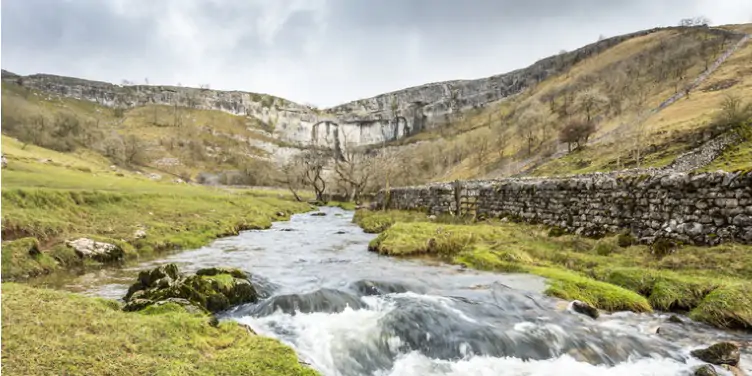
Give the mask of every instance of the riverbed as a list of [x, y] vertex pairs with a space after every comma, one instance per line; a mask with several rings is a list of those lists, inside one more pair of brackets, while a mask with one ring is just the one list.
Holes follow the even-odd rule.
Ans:
[[[301, 359], [325, 375], [339, 376], [362, 375], [386, 376], [393, 375], [690, 375], [693, 368], [703, 363], [689, 356], [691, 350], [724, 340], [750, 341], [748, 334], [722, 331], [692, 321], [681, 324], [667, 322], [668, 314], [605, 313], [595, 320], [571, 311], [567, 302], [544, 296], [545, 279], [527, 274], [502, 274], [471, 270], [430, 260], [411, 260], [386, 257], [367, 251], [368, 242], [375, 237], [351, 223], [353, 212], [321, 207], [322, 217], [310, 213], [294, 215], [289, 222], [277, 222], [269, 230], [247, 231], [239, 235], [218, 240], [203, 248], [183, 252], [120, 269], [108, 269], [69, 278], [58, 287], [90, 295], [120, 299], [139, 271], [167, 263], [176, 263], [184, 273], [211, 266], [232, 266], [251, 273], [253, 282], [263, 299], [259, 303], [240, 306], [220, 315], [222, 320], [235, 320], [250, 326], [259, 334], [277, 338], [293, 347]], [[752, 375], [752, 354], [743, 353], [741, 367]]]

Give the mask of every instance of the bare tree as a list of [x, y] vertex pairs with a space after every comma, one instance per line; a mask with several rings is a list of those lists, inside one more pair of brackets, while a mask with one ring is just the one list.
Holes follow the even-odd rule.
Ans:
[[396, 174], [398, 171], [400, 158], [394, 149], [381, 148], [377, 153], [372, 162], [373, 164], [374, 171], [378, 171], [380, 183], [378, 187], [384, 189], [385, 195], [385, 203], [384, 208], [388, 207], [388, 203], [390, 199], [390, 189]]
[[326, 182], [323, 177], [324, 167], [325, 167], [330, 155], [329, 151], [323, 148], [312, 146], [307, 150], [305, 151], [299, 156], [302, 167], [303, 181], [305, 185], [310, 187], [313, 189], [316, 196], [316, 201], [321, 202], [325, 201]]
[[538, 132], [542, 123], [545, 121], [545, 114], [539, 105], [534, 105], [525, 110], [519, 117], [518, 134], [523, 138], [527, 145], [527, 154], [531, 156], [533, 145], [538, 139]]
[[339, 178], [340, 182], [344, 184], [349, 195], [349, 200], [358, 202], [361, 194], [367, 185], [372, 173], [373, 160], [363, 151], [359, 151], [353, 143], [347, 141], [347, 133], [343, 131], [339, 132], [340, 142], [341, 158], [335, 158], [335, 172]]
[[299, 190], [304, 188], [305, 184], [303, 177], [304, 177], [301, 159], [296, 157], [289, 160], [281, 166], [281, 183], [285, 185], [291, 192], [297, 201], [302, 201], [298, 193]]
[[496, 137], [495, 142], [495, 147], [497, 150], [498, 155], [500, 159], [504, 157], [504, 153], [506, 148], [508, 144], [508, 137], [505, 132], [506, 128], [504, 124], [500, 122], [497, 126], [495, 130]]
[[581, 111], [585, 112], [586, 120], [589, 124], [593, 119], [594, 114], [602, 107], [608, 104], [609, 99], [597, 89], [591, 88], [577, 94], [575, 98], [575, 106]]
[[21, 131], [18, 137], [23, 143], [22, 150], [24, 150], [28, 145], [30, 143], [38, 146], [42, 144], [48, 128], [47, 123], [44, 117], [40, 115], [34, 117], [28, 122], [26, 126], [20, 126]]
[[575, 150], [580, 147], [582, 142], [587, 142], [587, 138], [595, 132], [595, 127], [593, 123], [576, 120], [574, 120], [565, 125], [561, 130], [559, 136], [559, 141], [567, 143], [569, 152], [573, 151], [572, 145], [575, 145], [574, 151]]
[[146, 163], [147, 155], [146, 150], [146, 146], [143, 141], [134, 135], [128, 135], [122, 139], [123, 144], [124, 160], [125, 163], [131, 165], [142, 165]]
[[477, 164], [481, 166], [485, 160], [491, 148], [491, 144], [492, 140], [490, 132], [485, 128], [473, 131], [474, 132], [470, 137], [469, 143], [475, 148], [475, 155], [477, 160]]

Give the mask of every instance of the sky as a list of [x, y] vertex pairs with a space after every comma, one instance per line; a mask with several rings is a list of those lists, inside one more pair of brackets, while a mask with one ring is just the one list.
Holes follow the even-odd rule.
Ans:
[[1, 68], [20, 74], [48, 73], [118, 83], [124, 80], [140, 83], [193, 86], [209, 85], [212, 89], [249, 91], [276, 95], [300, 103], [326, 107], [426, 83], [448, 80], [479, 78], [518, 69], [563, 50], [572, 50], [599, 39], [654, 27], [676, 25], [680, 19], [703, 15], [713, 24], [752, 23], [752, 0], [297, 0], [1, 0]]

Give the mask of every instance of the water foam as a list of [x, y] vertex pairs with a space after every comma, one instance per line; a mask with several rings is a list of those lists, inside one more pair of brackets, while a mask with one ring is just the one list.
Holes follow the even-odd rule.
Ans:
[[[582, 376], [627, 376], [650, 375], [654, 376], [690, 374], [693, 368], [704, 363], [686, 356], [684, 361], [660, 357], [646, 358], [633, 358], [612, 366], [592, 364], [580, 361], [566, 354], [543, 360], [524, 360], [512, 357], [494, 357], [475, 355], [467, 349], [461, 352], [464, 358], [455, 360], [432, 359], [417, 351], [406, 353], [401, 339], [395, 336], [386, 338], [379, 323], [396, 307], [389, 297], [371, 296], [362, 298], [368, 308], [356, 310], [348, 308], [338, 313], [297, 313], [293, 315], [280, 312], [261, 318], [247, 317], [235, 318], [240, 322], [250, 325], [260, 334], [275, 337], [294, 347], [301, 358], [325, 375], [337, 376], [352, 375], [393, 376], [434, 375], [452, 376], [457, 375], [507, 375], [524, 376], [575, 374]], [[554, 324], [538, 324], [523, 322], [513, 326], [515, 332], [532, 334], [542, 331], [551, 337], [553, 347], [566, 336], [566, 330]], [[392, 294], [392, 296], [432, 301], [452, 310], [450, 298], [411, 293]], [[620, 329], [628, 331], [627, 327], [616, 325]]]
[[416, 376], [421, 375], [464, 376], [468, 375], [479, 376], [550, 376], [567, 375], [590, 376], [663, 376], [690, 375], [692, 369], [702, 363], [697, 361], [691, 361], [684, 363], [669, 359], [646, 358], [624, 362], [612, 367], [591, 365], [587, 363], [579, 362], [567, 355], [552, 359], [535, 361], [526, 361], [516, 358], [497, 358], [480, 356], [454, 361], [431, 359], [417, 352], [413, 352], [406, 355], [400, 356], [391, 370], [378, 372], [375, 376]]

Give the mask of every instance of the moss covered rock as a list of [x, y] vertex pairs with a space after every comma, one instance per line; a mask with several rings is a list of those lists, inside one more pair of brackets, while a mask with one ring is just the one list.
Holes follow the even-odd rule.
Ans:
[[144, 271], [139, 274], [138, 281], [130, 287], [125, 297], [126, 305], [123, 309], [127, 311], [138, 311], [150, 306], [170, 302], [179, 304], [183, 306], [194, 306], [209, 312], [217, 312], [225, 310], [235, 305], [257, 301], [257, 294], [247, 275], [240, 270], [223, 268], [200, 269], [201, 275], [181, 275], [175, 264], [169, 264], [150, 270]]
[[695, 369], [693, 375], [696, 376], [717, 376], [718, 374], [714, 367], [711, 365], [706, 364], [699, 367]]

